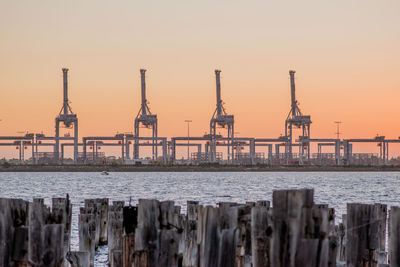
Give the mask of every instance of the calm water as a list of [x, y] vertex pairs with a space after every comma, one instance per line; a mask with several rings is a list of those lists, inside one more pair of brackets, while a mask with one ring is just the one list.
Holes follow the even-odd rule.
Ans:
[[[339, 220], [341, 214], [345, 213], [346, 203], [353, 202], [373, 203], [378, 202], [390, 205], [400, 205], [400, 173], [378, 172], [298, 172], [268, 172], [260, 173], [240, 172], [206, 173], [192, 172], [185, 173], [149, 172], [111, 173], [107, 176], [96, 173], [0, 173], [0, 197], [21, 198], [30, 201], [34, 198], [45, 198], [45, 203], [49, 205], [52, 197], [62, 197], [69, 193], [73, 205], [72, 250], [78, 250], [78, 224], [77, 220], [79, 209], [85, 198], [107, 197], [111, 200], [120, 200], [129, 201], [131, 196], [135, 205], [138, 198], [155, 198], [161, 200], [173, 200], [185, 210], [186, 200], [197, 200], [204, 204], [214, 204], [220, 201], [229, 201], [240, 202], [260, 200], [271, 200], [272, 190], [294, 188], [315, 188], [315, 202], [328, 204], [335, 209]], [[106, 266], [107, 258], [107, 247], [101, 247], [96, 256], [96, 266]]]

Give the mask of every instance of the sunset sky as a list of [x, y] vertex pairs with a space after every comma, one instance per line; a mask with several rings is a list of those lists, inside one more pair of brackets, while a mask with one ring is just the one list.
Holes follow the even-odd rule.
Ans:
[[[62, 107], [62, 67], [69, 67], [69, 95], [72, 109], [79, 117], [79, 136], [98, 135], [113, 135], [118, 132], [132, 132], [134, 119], [140, 107], [140, 68], [147, 68], [147, 96], [150, 108], [159, 117], [159, 136], [187, 136], [185, 120], [191, 119], [191, 135], [202, 135], [209, 130], [209, 121], [215, 108], [215, 82], [214, 69], [221, 69], [222, 97], [229, 114], [235, 115], [235, 132], [241, 137], [277, 137], [284, 132], [284, 121], [290, 108], [289, 69], [296, 69], [296, 92], [303, 114], [312, 115], [311, 137], [333, 138], [336, 128], [334, 121], [342, 121], [341, 131], [344, 138], [370, 138], [380, 134], [392, 139], [400, 137], [400, 0], [305, 0], [301, 1], [231, 0], [157, 0], [138, 1], [134, 0], [72, 0], [68, 1], [48, 0], [0, 0], [0, 135], [19, 135], [21, 131], [42, 132], [49, 136], [54, 135], [54, 120]], [[358, 151], [377, 150], [375, 146], [359, 146]], [[393, 145], [392, 152], [400, 152], [400, 145]]]

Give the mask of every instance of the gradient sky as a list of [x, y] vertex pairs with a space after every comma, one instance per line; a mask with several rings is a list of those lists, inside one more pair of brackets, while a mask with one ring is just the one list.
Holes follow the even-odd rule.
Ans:
[[[222, 69], [222, 96], [228, 113], [235, 115], [235, 130], [238, 136], [277, 137], [284, 132], [284, 121], [290, 108], [289, 69], [296, 69], [297, 96], [303, 114], [310, 114], [313, 122], [311, 130], [312, 137], [334, 137], [335, 128], [334, 121], [342, 121], [343, 138], [362, 137], [368, 138], [380, 134], [392, 139], [400, 136], [399, 110], [400, 90], [400, 0], [305, 0], [301, 1], [231, 0], [169, 0], [165, 1], [105, 0], [72, 0], [68, 1], [48, 0], [0, 0], [0, 135], [14, 135], [21, 131], [42, 132], [48, 135], [54, 135], [54, 120], [62, 106], [62, 67], [69, 67], [69, 93], [72, 109], [79, 117], [80, 135], [112, 135], [118, 132], [131, 132], [140, 104], [140, 68], [147, 68], [147, 94], [151, 111], [159, 117], [159, 136], [186, 136], [185, 119], [192, 119], [191, 135], [202, 135], [209, 130], [209, 120], [215, 108], [215, 85], [214, 68]], [[400, 145], [393, 145], [393, 151], [400, 151]], [[372, 146], [363, 146], [358, 151], [363, 151]]]

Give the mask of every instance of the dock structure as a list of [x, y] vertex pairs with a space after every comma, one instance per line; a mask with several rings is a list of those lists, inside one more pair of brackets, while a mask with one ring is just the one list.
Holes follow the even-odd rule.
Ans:
[[299, 159], [301, 162], [305, 160], [310, 160], [310, 147], [307, 141], [310, 137], [310, 133], [311, 117], [308, 115], [303, 115], [299, 107], [295, 92], [295, 71], [290, 69], [289, 73], [290, 77], [291, 99], [291, 107], [288, 115], [285, 122], [285, 135], [287, 138], [287, 142], [285, 148], [285, 154], [289, 162], [293, 157], [292, 153], [293, 139], [294, 135], [293, 132], [294, 128], [299, 128], [302, 132], [299, 138], [303, 141], [300, 142], [300, 152]]
[[233, 159], [233, 151], [234, 129], [234, 115], [228, 115], [223, 105], [223, 102], [221, 96], [221, 87], [220, 76], [221, 70], [215, 70], [216, 84], [216, 108], [214, 112], [210, 121], [210, 162], [215, 162], [216, 160], [217, 130], [217, 125], [223, 128], [227, 128], [227, 160], [229, 163], [232, 157]]
[[[59, 155], [60, 145], [60, 140], [73, 140], [73, 146], [74, 150], [73, 154], [74, 158], [74, 162], [77, 163], [78, 153], [78, 119], [77, 115], [73, 113], [71, 108], [69, 104], [68, 93], [68, 74], [69, 68], [63, 68], [63, 105], [59, 114], [55, 120], [55, 134], [54, 138], [55, 142], [54, 151], [54, 156], [56, 161], [60, 161]], [[62, 137], [60, 135], [60, 123], [63, 123], [66, 128], [69, 128], [73, 126], [74, 132], [73, 137], [66, 136]]]
[[400, 266], [400, 207], [374, 204], [347, 203], [347, 211], [340, 221], [336, 220], [335, 210], [328, 205], [314, 203], [314, 189], [273, 190], [272, 202], [265, 200], [244, 203], [220, 202], [215, 206], [201, 204], [197, 201], [187, 201], [186, 213], [181, 213], [182, 207], [175, 205], [174, 201], [160, 201], [153, 199], [139, 199], [136, 206], [125, 205], [125, 201], [114, 201], [110, 204], [107, 198], [85, 200], [79, 214], [79, 251], [71, 251], [71, 205], [69, 197], [52, 199], [52, 209], [45, 206], [43, 199], [35, 199], [31, 202], [17, 199], [0, 199], [0, 266], [35, 266], [64, 267], [69, 263], [73, 267], [84, 267], [95, 266], [96, 251], [102, 246], [108, 245], [108, 263], [110, 267], [177, 267], [181, 266], [194, 267], [277, 267], [318, 266], [322, 267], [339, 266], [355, 267], [372, 266]]
[[[311, 121], [311, 115], [303, 115], [296, 97], [295, 70], [289, 70], [291, 99], [290, 110], [285, 120], [284, 135], [277, 137], [235, 137], [235, 116], [227, 113], [221, 95], [221, 70], [215, 70], [216, 92], [216, 106], [210, 121], [209, 132], [201, 136], [184, 136], [160, 137], [158, 131], [158, 117], [150, 111], [149, 105], [146, 94], [146, 69], [140, 69], [140, 109], [134, 120], [133, 131], [127, 132], [121, 131], [114, 135], [84, 136], [79, 139], [78, 130], [78, 115], [71, 110], [68, 94], [68, 68], [63, 68], [63, 104], [60, 112], [56, 119], [55, 136], [47, 136], [42, 133], [27, 133], [22, 136], [0, 136], [0, 147], [16, 147], [18, 154], [14, 160], [4, 159], [0, 161], [16, 164], [95, 164], [106, 165], [110, 164], [127, 165], [165, 165], [169, 164], [184, 165], [216, 164], [227, 165], [310, 165], [330, 166], [362, 165], [367, 166], [400, 165], [400, 159], [390, 158], [389, 147], [400, 143], [400, 139], [386, 139], [384, 135], [370, 138], [341, 138], [337, 129], [336, 138], [311, 137], [310, 133]], [[378, 148], [367, 153], [357, 153], [354, 145], [375, 143]], [[73, 158], [66, 158], [66, 150], [69, 146], [73, 148]], [[151, 136], [144, 136], [140, 128], [147, 128], [151, 130]], [[187, 156], [179, 158], [180, 151], [182, 147], [187, 148]], [[68, 132], [61, 135], [60, 128], [66, 128], [74, 131], [71, 136]], [[150, 155], [140, 151], [141, 147], [151, 147]], [[107, 152], [106, 148], [119, 148], [121, 153]], [[196, 151], [189, 153], [190, 147], [194, 147]], [[28, 151], [32, 154], [30, 158], [26, 156]], [[226, 129], [221, 134], [219, 128]], [[162, 154], [157, 153], [161, 148]], [[313, 146], [317, 151], [312, 151]]]
[[153, 160], [157, 159], [158, 155], [158, 147], [156, 143], [158, 140], [158, 122], [156, 114], [152, 114], [149, 108], [147, 103], [146, 92], [146, 81], [145, 77], [146, 69], [140, 69], [141, 79], [141, 107], [135, 119], [134, 126], [134, 159], [139, 159], [140, 136], [140, 125], [142, 125], [146, 128], [152, 129], [152, 136], [151, 142], [152, 146], [152, 158]]

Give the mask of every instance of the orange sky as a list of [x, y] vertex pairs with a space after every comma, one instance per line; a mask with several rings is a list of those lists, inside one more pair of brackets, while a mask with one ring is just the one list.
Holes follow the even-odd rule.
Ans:
[[[112, 135], [118, 132], [131, 132], [140, 103], [140, 68], [147, 68], [147, 94], [151, 110], [159, 117], [159, 136], [186, 136], [185, 119], [192, 119], [191, 135], [203, 135], [209, 128], [209, 121], [215, 106], [215, 67], [222, 70], [222, 97], [228, 112], [235, 115], [235, 129], [239, 136], [276, 137], [283, 133], [285, 119], [290, 107], [289, 69], [296, 69], [297, 96], [302, 113], [312, 115], [311, 137], [334, 137], [336, 119], [342, 121], [343, 138], [362, 137], [369, 138], [378, 134], [393, 138], [400, 136], [399, 112], [400, 88], [400, 4], [399, 0], [276, 1], [202, 0], [137, 1], [117, 0], [57, 1], [7, 0], [0, 3], [0, 135], [14, 135], [21, 131], [43, 132], [47, 135], [54, 135], [54, 120], [62, 106], [62, 67], [69, 67], [69, 93], [72, 109], [79, 116], [80, 135]], [[364, 145], [359, 151], [368, 150]]]

